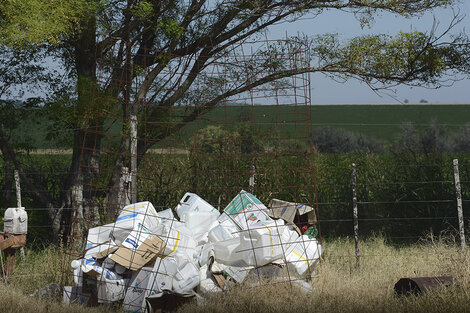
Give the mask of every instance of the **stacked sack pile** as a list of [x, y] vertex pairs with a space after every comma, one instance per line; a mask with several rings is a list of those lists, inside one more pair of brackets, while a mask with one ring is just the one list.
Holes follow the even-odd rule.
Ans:
[[98, 303], [108, 303], [122, 300], [125, 312], [146, 312], [148, 299], [161, 297], [167, 293], [182, 295], [191, 295], [222, 291], [228, 281], [243, 282], [251, 270], [270, 264], [275, 264], [286, 269], [290, 280], [292, 276], [298, 279], [310, 277], [313, 264], [319, 259], [322, 252], [321, 246], [312, 236], [300, 235], [296, 226], [283, 220], [270, 217], [268, 208], [252, 194], [242, 190], [228, 205], [222, 213], [194, 193], [186, 193], [175, 209], [179, 220], [173, 214], [171, 208], [158, 213], [150, 202], [142, 202], [129, 205], [123, 208], [114, 223], [93, 228], [89, 230], [86, 249], [82, 258], [72, 261], [75, 286], [65, 287], [64, 298], [67, 302], [74, 301], [86, 301], [90, 298], [96, 297]]

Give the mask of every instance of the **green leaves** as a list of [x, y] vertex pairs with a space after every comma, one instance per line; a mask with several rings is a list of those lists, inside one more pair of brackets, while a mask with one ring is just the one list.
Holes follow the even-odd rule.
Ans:
[[132, 12], [136, 17], [137, 15], [140, 19], [144, 20], [148, 18], [152, 15], [153, 11], [153, 4], [147, 1], [141, 1], [136, 4], [132, 10]]
[[158, 24], [158, 28], [162, 29], [163, 31], [172, 37], [176, 38], [180, 36], [184, 33], [184, 28], [180, 26], [180, 25], [177, 20], [171, 19], [166, 19]]
[[30, 45], [41, 45], [46, 43], [57, 44], [65, 35], [70, 34], [78, 24], [81, 18], [92, 11], [93, 6], [89, 1], [83, 0], [5, 0], [0, 2], [0, 43], [21, 48]]
[[393, 37], [385, 34], [363, 36], [354, 38], [344, 44], [340, 44], [338, 36], [334, 34], [319, 36], [314, 40], [313, 54], [321, 66], [325, 67], [329, 73], [345, 78], [355, 77], [371, 84], [379, 83], [383, 84], [396, 83], [423, 83], [428, 86], [437, 86], [444, 76], [449, 74], [449, 70], [469, 71], [469, 62], [462, 56], [467, 55], [469, 42], [465, 36], [455, 36], [451, 42], [440, 42], [442, 37], [415, 31], [410, 33], [401, 32]]

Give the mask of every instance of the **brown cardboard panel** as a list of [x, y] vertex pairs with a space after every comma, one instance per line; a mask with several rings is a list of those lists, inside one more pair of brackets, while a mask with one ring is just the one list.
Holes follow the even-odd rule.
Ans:
[[106, 257], [110, 254], [117, 250], [120, 247], [116, 246], [111, 246], [111, 247], [105, 250], [98, 252], [94, 257], [97, 259], [105, 258]]
[[222, 274], [216, 274], [212, 273], [212, 274], [218, 285], [222, 290], [224, 289], [226, 280], [224, 275]]
[[126, 248], [128, 247], [121, 246], [117, 249], [111, 257], [111, 259], [122, 266], [134, 271], [140, 269], [149, 262], [158, 256], [162, 256], [165, 248], [165, 242], [159, 237], [155, 235], [149, 235], [141, 245], [134, 249]]
[[316, 218], [314, 209], [312, 207], [298, 203], [290, 202], [282, 200], [276, 199], [272, 199], [268, 207], [269, 207], [268, 215], [273, 218], [277, 219], [280, 218], [291, 224], [293, 223], [295, 218], [296, 214], [301, 215], [308, 214], [309, 223], [313, 224], [316, 222]]

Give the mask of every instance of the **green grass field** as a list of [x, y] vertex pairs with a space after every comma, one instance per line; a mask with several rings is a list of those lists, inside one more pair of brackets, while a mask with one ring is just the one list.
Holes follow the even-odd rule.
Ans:
[[[449, 131], [457, 131], [460, 126], [470, 123], [470, 105], [460, 105], [450, 104], [442, 105], [414, 104], [412, 105], [313, 105], [309, 107], [303, 106], [278, 106], [266, 105], [244, 106], [220, 106], [202, 115], [197, 119], [184, 127], [176, 134], [159, 144], [155, 148], [176, 147], [184, 147], [197, 130], [210, 125], [217, 125], [225, 129], [231, 130], [244, 123], [253, 127], [261, 134], [271, 134], [275, 132], [291, 138], [305, 138], [311, 127], [316, 128], [326, 126], [332, 126], [360, 133], [386, 141], [392, 141], [399, 132], [403, 123], [410, 122], [420, 127], [424, 127], [433, 122], [440, 124], [447, 125]], [[71, 148], [55, 144], [54, 136], [47, 137], [49, 122], [39, 117], [36, 110], [28, 117], [23, 120], [14, 134], [14, 138], [33, 143], [35, 149]], [[170, 121], [176, 122], [189, 113], [188, 108], [182, 107], [171, 108]], [[118, 121], [112, 128], [111, 133], [120, 134], [120, 125]], [[148, 123], [157, 122], [148, 119]], [[161, 131], [166, 131], [164, 126]], [[111, 140], [116, 141], [116, 136]]]

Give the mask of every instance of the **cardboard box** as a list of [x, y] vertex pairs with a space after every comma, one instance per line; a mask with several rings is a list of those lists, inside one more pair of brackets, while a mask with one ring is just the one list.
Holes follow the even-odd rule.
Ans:
[[117, 263], [122, 266], [133, 271], [141, 269], [144, 266], [150, 261], [163, 254], [165, 247], [165, 243], [162, 239], [155, 235], [147, 234], [142, 234], [136, 237], [131, 234], [125, 241], [113, 254], [110, 258]]
[[296, 214], [297, 215], [301, 216], [308, 213], [308, 223], [312, 224], [316, 223], [316, 217], [314, 208], [303, 204], [299, 203], [290, 202], [277, 199], [272, 199], [269, 205], [268, 215], [273, 218], [277, 219], [281, 219], [293, 225]]
[[227, 218], [233, 222], [240, 230], [244, 230], [248, 229], [249, 225], [254, 225], [262, 223], [268, 223], [273, 220], [268, 216], [268, 208], [258, 199], [253, 195], [243, 190], [227, 205], [222, 215], [219, 219], [219, 222], [223, 222]]
[[84, 258], [87, 259], [93, 258], [98, 259], [104, 258], [105, 257], [109, 254], [115, 251], [118, 247], [112, 240], [110, 241], [109, 241], [93, 247], [85, 251]]

